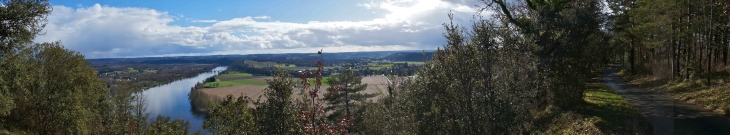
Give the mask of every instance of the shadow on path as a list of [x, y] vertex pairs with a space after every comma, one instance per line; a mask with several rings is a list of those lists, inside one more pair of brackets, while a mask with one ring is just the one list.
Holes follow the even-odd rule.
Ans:
[[615, 74], [615, 67], [610, 67], [603, 73], [603, 77], [607, 85], [626, 100], [630, 104], [640, 112], [654, 127], [654, 134], [662, 135], [671, 134], [730, 134], [730, 119], [719, 114], [705, 109], [699, 108], [683, 102], [676, 101], [668, 95], [652, 91], [645, 90], [630, 86], [619, 79]]

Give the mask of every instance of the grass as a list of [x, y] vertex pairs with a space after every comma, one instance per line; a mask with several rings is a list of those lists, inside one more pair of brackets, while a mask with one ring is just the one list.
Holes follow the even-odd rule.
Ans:
[[219, 88], [220, 87], [224, 87], [242, 85], [254, 85], [265, 86], [269, 84], [267, 83], [262, 81], [250, 80], [232, 80], [228, 81], [224, 81], [210, 82], [204, 84], [204, 87], [209, 88], [215, 88], [215, 86], [213, 85], [217, 84]]
[[226, 79], [242, 77], [248, 77], [253, 75], [249, 73], [234, 72], [230, 72], [232, 73], [225, 74], [221, 74], [215, 77], [218, 79]]
[[682, 101], [701, 105], [708, 109], [728, 115], [730, 112], [730, 84], [723, 84], [711, 86], [704, 85], [704, 83], [697, 81], [689, 81], [683, 82], [670, 84], [662, 86], [658, 89], [662, 89], [672, 93], [673, 97]]
[[584, 101], [586, 102], [568, 110], [561, 110], [554, 107], [549, 107], [545, 111], [537, 113], [536, 117], [537, 123], [546, 124], [538, 127], [543, 134], [651, 134], [651, 124], [647, 121], [620, 96], [604, 84], [600, 76], [599, 72], [594, 72], [592, 77], [586, 85], [586, 90], [584, 93]]

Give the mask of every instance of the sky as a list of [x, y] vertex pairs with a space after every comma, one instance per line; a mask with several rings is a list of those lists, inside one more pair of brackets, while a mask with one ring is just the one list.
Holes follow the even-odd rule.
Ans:
[[455, 23], [467, 25], [483, 4], [475, 0], [250, 0], [158, 0], [154, 1], [144, 0], [49, 0], [54, 10], [48, 17], [48, 23], [45, 28], [46, 34], [37, 37], [36, 42], [60, 41], [67, 48], [79, 52], [89, 58], [115, 58], [239, 54], [292, 53], [312, 53], [321, 49], [325, 52], [388, 51], [397, 50], [433, 50], [445, 44], [443, 23], [449, 22], [448, 13], [454, 12]]

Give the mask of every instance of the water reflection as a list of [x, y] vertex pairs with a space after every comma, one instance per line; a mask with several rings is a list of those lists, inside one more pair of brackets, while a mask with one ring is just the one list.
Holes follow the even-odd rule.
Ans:
[[145, 90], [143, 93], [147, 100], [147, 111], [151, 117], [155, 117], [158, 115], [168, 116], [174, 119], [178, 117], [190, 121], [191, 131], [195, 131], [202, 130], [202, 123], [205, 118], [198, 117], [191, 112], [191, 107], [188, 96], [190, 90], [196, 83], [200, 82], [209, 77], [216, 75], [222, 71], [227, 69], [227, 67], [217, 67], [210, 72], [203, 73], [193, 78], [188, 78]]

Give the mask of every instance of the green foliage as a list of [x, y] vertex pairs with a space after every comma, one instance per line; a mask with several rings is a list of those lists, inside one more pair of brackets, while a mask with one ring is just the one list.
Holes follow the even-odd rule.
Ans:
[[[415, 120], [418, 125], [418, 133], [455, 134], [496, 134], [524, 132], [530, 125], [529, 109], [535, 108], [536, 88], [542, 84], [537, 81], [536, 74], [534, 55], [525, 55], [520, 51], [529, 50], [519, 37], [513, 37], [513, 32], [502, 29], [494, 29], [496, 24], [486, 21], [478, 21], [472, 27], [472, 37], [466, 37], [464, 29], [458, 25], [450, 24], [444, 24], [447, 31], [444, 35], [448, 40], [443, 50], [439, 49], [434, 53], [433, 60], [425, 64], [423, 69], [418, 72], [419, 75], [405, 91], [407, 104], [411, 104], [409, 110], [414, 110]], [[494, 37], [503, 38], [502, 44], [498, 44]]]
[[4, 22], [0, 26], [0, 70], [0, 98], [0, 116], [8, 116], [17, 105], [14, 99], [14, 90], [23, 90], [27, 89], [24, 83], [29, 76], [22, 74], [25, 67], [24, 61], [28, 56], [29, 50], [27, 45], [31, 44], [36, 35], [40, 34], [46, 23], [46, 16], [52, 11], [48, 1], [42, 0], [2, 0], [2, 6], [0, 8], [0, 22]]
[[[541, 97], [546, 97], [548, 103], [564, 108], [569, 108], [574, 105], [583, 102], [583, 94], [586, 75], [591, 66], [607, 63], [608, 53], [588, 54], [586, 52], [596, 52], [608, 43], [606, 36], [600, 28], [604, 17], [600, 9], [600, 0], [576, 1], [563, 0], [557, 1], [525, 1], [529, 8], [525, 9], [517, 6], [511, 6], [500, 0], [490, 0], [490, 7], [498, 10], [498, 17], [507, 20], [507, 25], [517, 25], [516, 29], [512, 30], [524, 40], [531, 41], [524, 44], [514, 44], [525, 48], [520, 52], [529, 53], [537, 57], [536, 65], [544, 84], [541, 88]], [[524, 13], [508, 9], [519, 8]]]
[[374, 94], [359, 93], [367, 88], [367, 84], [362, 84], [361, 81], [363, 77], [357, 75], [357, 73], [348, 68], [345, 67], [344, 70], [340, 71], [340, 74], [333, 76], [327, 79], [327, 81], [332, 87], [327, 88], [327, 92], [332, 94], [325, 95], [324, 99], [328, 105], [325, 109], [326, 112], [332, 112], [328, 117], [329, 120], [335, 120], [338, 118], [342, 118], [346, 113], [350, 113], [350, 109], [354, 109], [355, 108], [366, 101], [367, 99], [378, 95]]
[[173, 120], [170, 119], [170, 117], [164, 116], [157, 116], [150, 124], [149, 128], [147, 130], [146, 134], [167, 135], [182, 135], [189, 134], [188, 130], [190, 127], [190, 123], [187, 121], [180, 118], [177, 118]]
[[211, 133], [216, 134], [254, 134], [258, 133], [258, 126], [254, 119], [253, 109], [248, 107], [250, 99], [246, 96], [242, 96], [234, 100], [232, 96], [228, 94], [228, 97], [220, 103], [220, 104], [210, 111], [209, 117], [205, 121], [203, 127], [205, 129]]
[[[32, 43], [32, 41], [37, 35], [42, 34], [42, 31], [46, 24], [47, 18], [51, 11], [50, 3], [46, 0], [2, 0], [0, 8], [0, 17], [2, 24], [0, 27], [0, 57], [10, 56], [14, 55], [19, 48], [25, 48], [25, 45]], [[1, 59], [7, 59], [5, 58], [0, 58]]]
[[16, 126], [34, 130], [35, 133], [47, 134], [52, 133], [80, 134], [91, 132], [92, 128], [97, 123], [98, 114], [106, 110], [101, 109], [106, 103], [108, 91], [103, 83], [97, 78], [94, 69], [90, 67], [81, 54], [63, 48], [59, 42], [49, 43], [37, 44], [28, 50], [31, 55], [20, 64], [22, 68], [17, 70], [24, 74], [19, 74], [17, 79], [24, 81], [15, 85], [18, 86], [12, 91], [15, 98], [14, 102], [16, 106], [5, 119]]
[[217, 79], [214, 77], [210, 77], [205, 80], [206, 83], [211, 82], [216, 82]]
[[[389, 96], [380, 99], [376, 102], [367, 102], [363, 104], [359, 110], [364, 110], [355, 113], [356, 120], [353, 126], [357, 133], [366, 134], [418, 134], [418, 124], [415, 118], [416, 112], [413, 108], [415, 102], [411, 102], [407, 100], [412, 94], [406, 93], [412, 91], [404, 91], [407, 89], [412, 87], [411, 80], [393, 80], [394, 83], [389, 86], [391, 92]], [[421, 134], [427, 134], [426, 132]]]
[[190, 92], [188, 95], [189, 99], [192, 109], [193, 114], [199, 116], [207, 116], [211, 109], [215, 107], [219, 103], [221, 99], [215, 96], [209, 95], [203, 92], [202, 91], [204, 87], [202, 83], [198, 83], [192, 88], [191, 88]]
[[263, 103], [260, 98], [253, 104], [257, 107], [254, 111], [255, 117], [255, 121], [259, 126], [259, 134], [298, 134], [303, 132], [303, 125], [300, 124], [298, 115], [299, 107], [295, 104], [291, 98], [293, 91], [294, 82], [291, 75], [288, 71], [279, 69], [281, 70], [276, 71], [272, 80], [266, 80], [269, 85], [264, 91], [263, 96], [267, 99]]

